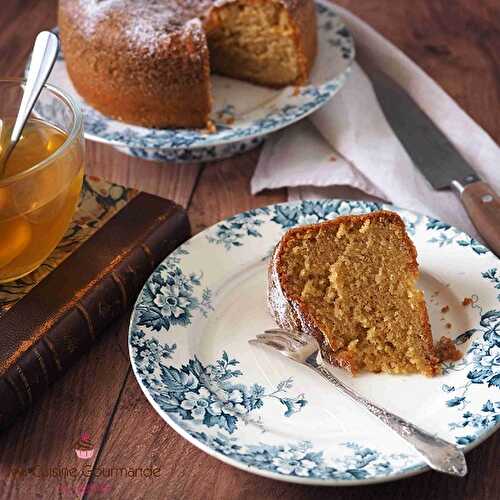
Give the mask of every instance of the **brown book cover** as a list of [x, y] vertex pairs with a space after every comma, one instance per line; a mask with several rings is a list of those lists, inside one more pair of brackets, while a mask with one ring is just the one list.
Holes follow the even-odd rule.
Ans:
[[62, 242], [40, 269], [31, 275], [11, 284], [0, 286], [0, 430], [6, 427], [26, 409], [88, 349], [106, 327], [130, 309], [146, 279], [163, 259], [190, 236], [190, 228], [186, 212], [173, 202], [94, 179], [86, 179], [81, 204], [74, 221]]

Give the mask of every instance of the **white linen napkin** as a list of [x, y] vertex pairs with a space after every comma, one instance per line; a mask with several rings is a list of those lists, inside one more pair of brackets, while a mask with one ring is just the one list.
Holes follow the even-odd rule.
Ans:
[[481, 177], [500, 193], [500, 149], [490, 136], [482, 129], [424, 72], [398, 49], [365, 23], [344, 8], [335, 6], [354, 37], [359, 64], [355, 63], [345, 85], [328, 104], [313, 114], [310, 118], [273, 135], [265, 144], [251, 183], [252, 195], [266, 188], [309, 186], [318, 186], [322, 189], [289, 190], [289, 197], [329, 197], [326, 186], [348, 185], [358, 188], [371, 195], [380, 197], [402, 207], [439, 218], [464, 230], [474, 236], [478, 236], [457, 197], [451, 191], [435, 191], [416, 168], [385, 119], [370, 82], [362, 68], [363, 61], [369, 61], [371, 66], [383, 71], [403, 87], [450, 140]]

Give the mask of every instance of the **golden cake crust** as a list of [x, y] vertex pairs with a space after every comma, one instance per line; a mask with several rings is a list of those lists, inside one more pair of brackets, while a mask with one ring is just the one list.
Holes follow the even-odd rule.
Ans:
[[[210, 18], [215, 11], [236, 0], [59, 0], [59, 23], [61, 40], [69, 75], [77, 91], [92, 106], [110, 117], [130, 123], [154, 127], [208, 127], [211, 106], [209, 53], [205, 26], [210, 26]], [[294, 34], [300, 67], [300, 76], [295, 83], [300, 84], [307, 80], [316, 53], [316, 38], [314, 0], [244, 0], [248, 2], [275, 1], [286, 8], [294, 27]]]
[[[406, 233], [404, 223], [396, 213], [385, 211], [381, 211], [362, 215], [337, 217], [333, 220], [313, 225], [306, 225], [290, 229], [282, 238], [275, 249], [268, 270], [268, 303], [269, 309], [276, 322], [281, 328], [298, 330], [314, 336], [321, 346], [323, 356], [332, 364], [346, 369], [355, 374], [360, 370], [347, 350], [336, 354], [325, 339], [309, 308], [308, 304], [299, 297], [291, 296], [287, 293], [287, 278], [282, 261], [283, 255], [283, 250], [297, 235], [304, 234], [312, 230], [317, 231], [320, 226], [332, 229], [339, 228], [341, 224], [361, 226], [367, 221], [377, 219], [395, 224], [403, 228], [403, 245], [411, 260], [409, 271], [416, 277], [418, 273], [417, 253], [414, 245]], [[439, 360], [434, 351], [432, 334], [424, 297], [420, 296], [419, 309], [424, 340], [423, 347], [428, 366], [426, 374], [432, 376], [440, 373]]]

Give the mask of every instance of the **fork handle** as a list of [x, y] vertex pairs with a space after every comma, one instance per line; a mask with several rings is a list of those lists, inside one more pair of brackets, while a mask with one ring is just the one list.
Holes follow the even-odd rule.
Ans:
[[400, 437], [413, 447], [430, 467], [435, 470], [457, 476], [464, 476], [467, 472], [467, 467], [464, 455], [457, 447], [438, 437], [430, 434], [415, 425], [377, 405], [359, 394], [334, 376], [328, 369], [318, 362], [308, 360], [308, 366], [332, 383], [354, 401], [365, 408], [385, 424]]

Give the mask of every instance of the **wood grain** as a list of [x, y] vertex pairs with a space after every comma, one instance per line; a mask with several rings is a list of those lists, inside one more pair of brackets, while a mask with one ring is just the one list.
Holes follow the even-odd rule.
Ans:
[[[83, 491], [89, 479], [74, 452], [75, 444], [83, 431], [89, 433], [98, 450], [101, 445], [129, 368], [128, 358], [121, 352], [115, 339], [116, 331], [123, 326], [119, 323], [95, 345], [91, 352], [84, 357], [68, 372], [64, 378], [47, 391], [45, 397], [11, 428], [0, 436], [0, 498], [24, 498], [29, 499], [44, 495], [48, 498], [68, 497]], [[64, 477], [64, 469], [70, 469], [74, 467], [78, 470], [78, 477]], [[58, 469], [57, 474], [63, 477], [49, 477], [49, 466]], [[122, 323], [126, 323], [126, 317]]]
[[[7, 432], [0, 435], [0, 498], [81, 498], [256, 499], [275, 498], [402, 499], [443, 498], [487, 500], [497, 497], [500, 490], [498, 459], [500, 437], [498, 433], [468, 455], [470, 475], [460, 480], [433, 473], [393, 483], [359, 488], [310, 488], [260, 478], [221, 463], [189, 444], [162, 421], [142, 394], [130, 370], [126, 340], [128, 323], [125, 318], [45, 396], [44, 400]], [[500, 141], [498, 114], [500, 100], [500, 5], [498, 0], [399, 0], [338, 0], [341, 4], [362, 18], [399, 47], [436, 80], [495, 140]], [[258, 151], [201, 168], [197, 165], [175, 166], [133, 159], [117, 152], [111, 147], [87, 142], [87, 172], [173, 199], [188, 207], [194, 231], [198, 232], [222, 218], [242, 210], [284, 200], [285, 190], [264, 193], [256, 197], [250, 196], [248, 183], [258, 157]], [[36, 32], [56, 25], [56, 0], [3, 0], [0, 18], [0, 75], [21, 75]], [[96, 454], [89, 463], [93, 472], [92, 478], [37, 478], [32, 473], [23, 478], [14, 475], [15, 471], [39, 464], [82, 468], [82, 462], [76, 462], [73, 446], [81, 431], [88, 431], [96, 444]], [[106, 467], [152, 467], [160, 468], [159, 478], [150, 479], [113, 476], [107, 479], [99, 475]], [[351, 190], [339, 187], [339, 195], [350, 196]]]
[[43, 3], [39, 0], [8, 0], [1, 3], [0, 28], [0, 76], [5, 77], [22, 76], [27, 58], [32, 49], [36, 34], [40, 31], [53, 28], [56, 23], [56, 14], [55, 7], [58, 0], [47, 0]]
[[194, 234], [219, 221], [238, 212], [286, 200], [286, 190], [267, 191], [257, 196], [251, 196], [249, 192], [249, 185], [258, 157], [259, 149], [244, 155], [231, 159], [207, 165], [202, 172], [188, 211]]
[[[122, 396], [113, 419], [116, 424], [111, 426], [108, 441], [102, 449], [98, 462], [94, 466], [97, 475], [101, 470], [117, 467], [145, 468], [155, 466], [161, 469], [161, 480], [155, 480], [133, 477], [122, 478], [113, 484], [113, 494], [118, 498], [164, 498], [166, 481], [170, 486], [168, 498], [208, 498], [206, 488], [201, 488], [192, 474], [196, 471], [203, 471], [203, 481], [213, 482], [220, 474], [220, 463], [195, 448], [173, 431], [156, 413], [144, 397], [133, 375], [129, 373]], [[286, 200], [286, 192], [282, 190], [251, 197], [247, 189], [254, 167], [258, 152], [254, 152], [248, 155], [208, 165], [203, 169], [189, 208], [189, 214], [194, 234], [224, 218], [240, 211]], [[96, 474], [89, 484], [90, 492], [99, 479]], [[126, 342], [127, 331], [123, 328], [121, 341], [122, 345]], [[224, 474], [233, 474], [235, 469], [225, 466]], [[193, 489], [186, 493], [187, 484], [193, 484]], [[182, 464], [177, 460], [182, 455]], [[210, 498], [228, 498], [227, 496]], [[147, 420], [148, 426], [142, 425]], [[136, 433], [140, 434], [139, 440]]]
[[498, 109], [500, 103], [500, 3], [496, 0], [488, 0], [479, 2], [471, 0], [422, 0], [418, 2], [411, 0], [338, 0], [336, 3], [345, 7], [365, 21], [398, 47], [443, 87], [452, 98], [498, 142], [500, 141], [500, 126], [494, 109]]
[[185, 188], [189, 186], [193, 187], [197, 181], [201, 168], [199, 164], [189, 164], [177, 165], [145, 160], [129, 156], [119, 152], [110, 146], [97, 144], [86, 141], [86, 173], [104, 178], [113, 182], [142, 190], [149, 193], [172, 199], [187, 207], [193, 190]]

